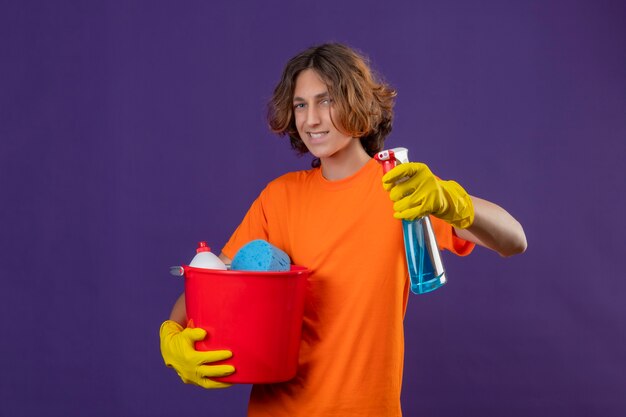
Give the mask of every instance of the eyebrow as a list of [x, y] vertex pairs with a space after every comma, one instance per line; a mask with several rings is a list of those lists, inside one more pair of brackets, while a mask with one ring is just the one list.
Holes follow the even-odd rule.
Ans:
[[[314, 99], [326, 98], [329, 97], [329, 93], [326, 91], [327, 92], [320, 93], [314, 96]], [[303, 98], [295, 96], [293, 99], [293, 102], [304, 102], [307, 101]]]

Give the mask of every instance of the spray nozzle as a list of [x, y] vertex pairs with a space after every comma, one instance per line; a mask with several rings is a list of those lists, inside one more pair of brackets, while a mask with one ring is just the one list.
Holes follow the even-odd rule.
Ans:
[[384, 150], [377, 153], [373, 158], [382, 164], [383, 173], [386, 173], [396, 166], [396, 161], [395, 154], [393, 150]]
[[408, 148], [399, 147], [395, 148], [378, 152], [373, 158], [382, 164], [383, 172], [385, 173], [389, 171], [393, 168], [399, 163], [404, 163], [408, 162]]
[[398, 147], [390, 150], [390, 152], [392, 152], [395, 157], [395, 159], [401, 163], [405, 163], [409, 162], [408, 155], [408, 149], [403, 147]]
[[378, 161], [381, 162], [392, 160], [395, 160], [394, 150], [384, 150], [379, 152], [373, 157]]

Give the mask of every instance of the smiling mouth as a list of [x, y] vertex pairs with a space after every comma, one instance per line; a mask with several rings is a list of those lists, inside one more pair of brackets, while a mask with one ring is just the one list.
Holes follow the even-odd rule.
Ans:
[[320, 139], [329, 133], [328, 131], [323, 131], [325, 132], [307, 132], [308, 136], [312, 139]]

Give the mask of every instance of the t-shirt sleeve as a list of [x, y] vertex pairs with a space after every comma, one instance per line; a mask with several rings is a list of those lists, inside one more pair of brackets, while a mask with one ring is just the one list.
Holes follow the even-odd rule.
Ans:
[[253, 240], [258, 239], [268, 240], [268, 224], [263, 202], [266, 191], [265, 189], [252, 204], [242, 221], [223, 248], [222, 251], [225, 255], [232, 259], [238, 250], [245, 244]]
[[460, 256], [465, 256], [470, 254], [475, 247], [474, 243], [460, 238], [455, 234], [452, 226], [444, 221], [433, 216], [430, 216], [431, 222], [437, 238], [437, 242], [441, 250], [446, 249]]

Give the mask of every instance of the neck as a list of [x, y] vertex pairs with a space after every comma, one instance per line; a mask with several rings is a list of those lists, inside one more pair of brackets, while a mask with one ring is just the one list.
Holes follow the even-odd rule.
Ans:
[[321, 166], [322, 174], [327, 180], [332, 181], [344, 179], [358, 172], [371, 158], [364, 149], [361, 144], [359, 138], [352, 139], [351, 145], [328, 157], [321, 158]]

